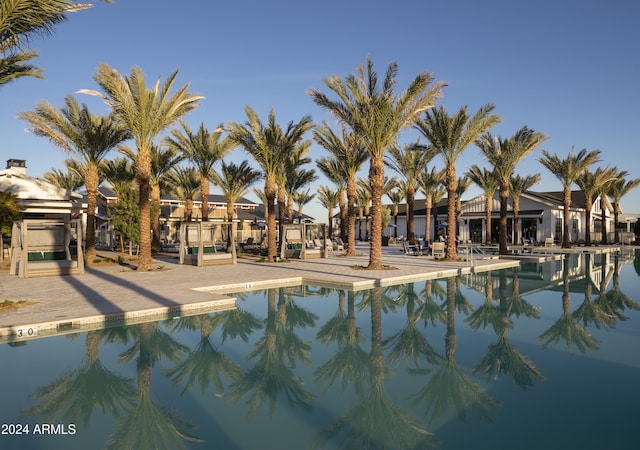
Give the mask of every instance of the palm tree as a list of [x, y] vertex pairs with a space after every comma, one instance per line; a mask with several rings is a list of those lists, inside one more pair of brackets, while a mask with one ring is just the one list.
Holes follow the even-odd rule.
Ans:
[[144, 74], [140, 68], [134, 67], [129, 76], [124, 76], [104, 63], [99, 66], [94, 79], [104, 92], [104, 94], [97, 91], [84, 89], [79, 92], [102, 97], [118, 119], [131, 133], [135, 141], [136, 151], [136, 179], [139, 185], [140, 203], [140, 248], [138, 264], [138, 270], [147, 271], [152, 269], [151, 246], [150, 188], [152, 159], [151, 154], [156, 137], [186, 114], [196, 108], [203, 97], [188, 92], [189, 84], [185, 85], [174, 93], [170, 94], [178, 73], [176, 69], [162, 85], [159, 78], [151, 89], [147, 88]]
[[318, 189], [318, 199], [321, 205], [327, 209], [328, 213], [327, 221], [328, 225], [328, 232], [330, 237], [334, 236], [333, 235], [333, 209], [338, 205], [339, 201], [339, 191], [331, 189], [330, 187], [324, 185], [320, 185]]
[[311, 194], [310, 188], [304, 191], [300, 191], [295, 194], [295, 202], [297, 207], [298, 219], [301, 224], [303, 220], [302, 215], [303, 206], [309, 203], [315, 198], [315, 194]]
[[525, 126], [517, 131], [512, 137], [504, 139], [498, 137], [494, 138], [489, 132], [485, 133], [482, 137], [477, 139], [476, 144], [492, 166], [497, 178], [499, 185], [500, 209], [499, 242], [499, 254], [507, 254], [507, 210], [511, 187], [511, 178], [518, 163], [548, 138], [543, 133], [537, 132]]
[[568, 248], [571, 246], [569, 238], [569, 209], [571, 202], [571, 186], [581, 175], [586, 170], [592, 165], [600, 160], [600, 150], [587, 151], [586, 148], [581, 150], [576, 154], [573, 153], [574, 149], [573, 145], [566, 159], [561, 159], [555, 152], [552, 156], [547, 150], [542, 150], [543, 157], [539, 159], [540, 163], [562, 182], [564, 199], [563, 204], [564, 208], [563, 221], [563, 231], [562, 248]]
[[239, 198], [247, 194], [251, 186], [261, 178], [261, 172], [251, 167], [246, 159], [239, 164], [231, 163], [226, 163], [223, 159], [220, 171], [214, 178], [214, 183], [218, 186], [222, 193], [226, 197], [227, 207], [227, 219], [230, 223], [233, 220], [235, 204]]
[[[287, 214], [289, 223], [293, 223], [294, 211], [294, 203], [296, 202], [296, 198], [302, 188], [317, 180], [318, 178], [314, 169], [306, 169], [299, 167], [288, 167], [286, 184], [287, 200]], [[305, 162], [311, 162], [311, 159], [305, 158]]]
[[519, 204], [520, 196], [540, 181], [540, 174], [523, 176], [517, 175], [511, 177], [511, 194], [513, 201], [513, 229], [515, 234], [514, 239], [514, 243], [520, 243], [519, 210]]
[[622, 211], [620, 205], [621, 199], [631, 191], [640, 185], [640, 179], [626, 180], [623, 178], [612, 182], [608, 190], [608, 194], [612, 200], [614, 216], [615, 242], [619, 242], [618, 231], [618, 219], [619, 215]]
[[495, 107], [491, 103], [481, 107], [473, 116], [469, 116], [466, 106], [461, 108], [458, 112], [451, 116], [447, 114], [443, 106], [425, 113], [424, 118], [415, 125], [418, 131], [425, 136], [433, 148], [442, 158], [445, 165], [444, 183], [447, 190], [448, 201], [447, 222], [447, 259], [452, 260], [457, 259], [456, 240], [455, 203], [455, 194], [457, 187], [457, 177], [455, 164], [464, 151], [477, 139], [501, 120], [497, 114], [491, 114]]
[[338, 96], [338, 100], [333, 100], [318, 90], [312, 88], [309, 92], [316, 104], [329, 111], [361, 137], [370, 159], [369, 180], [371, 186], [373, 215], [368, 269], [380, 269], [384, 267], [382, 263], [382, 192], [385, 179], [384, 174], [384, 155], [395, 143], [402, 130], [413, 125], [418, 119], [420, 114], [433, 106], [442, 93], [443, 83], [432, 84], [434, 78], [430, 73], [422, 72], [413, 80], [405, 91], [397, 96], [394, 89], [396, 83], [397, 63], [389, 64], [381, 88], [378, 85], [378, 75], [373, 69], [373, 62], [368, 57], [366, 73], [364, 67], [360, 66], [357, 75], [352, 74], [347, 76], [343, 82], [336, 74], [323, 80], [324, 84]]
[[43, 178], [55, 185], [69, 191], [74, 192], [84, 185], [83, 179], [77, 171], [71, 170], [67, 167], [67, 171], [65, 172], [55, 168], [50, 171], [43, 174]]
[[[161, 251], [160, 225], [161, 207], [161, 195], [166, 190], [168, 173], [180, 163], [184, 159], [184, 155], [173, 147], [160, 147], [153, 145], [151, 152], [151, 177], [150, 181], [151, 203], [151, 209], [152, 251]], [[130, 146], [122, 146], [118, 149], [121, 153], [129, 157], [135, 165], [136, 153]]]
[[214, 176], [214, 167], [217, 162], [231, 151], [235, 145], [228, 137], [221, 139], [223, 129], [221, 123], [212, 133], [206, 128], [202, 122], [196, 133], [193, 133], [187, 124], [182, 121], [180, 121], [183, 131], [173, 130], [171, 136], [167, 136], [164, 141], [169, 147], [183, 153], [186, 158], [194, 165], [198, 172], [200, 179], [202, 206], [202, 221], [208, 221], [209, 209], [208, 204], [210, 181]]
[[444, 177], [444, 171], [437, 171], [434, 165], [429, 172], [426, 167], [420, 177], [420, 188], [425, 197], [425, 240], [427, 244], [431, 241], [430, 231], [431, 232], [430, 220], [431, 211], [434, 204], [438, 204], [446, 192], [442, 184]]
[[346, 216], [348, 223], [346, 256], [356, 256], [355, 237], [355, 206], [357, 194], [357, 175], [367, 158], [367, 151], [362, 144], [362, 141], [357, 134], [348, 132], [343, 124], [341, 136], [336, 135], [325, 121], [315, 129], [313, 135], [314, 140], [331, 154], [331, 158], [320, 158], [316, 160], [317, 167], [326, 175], [335, 182], [334, 177], [346, 184], [347, 208]]
[[167, 181], [176, 197], [181, 201], [185, 203], [184, 220], [188, 222], [192, 221], [193, 217], [193, 201], [196, 199], [200, 189], [200, 179], [198, 171], [193, 167], [186, 167], [176, 166], [167, 176]]
[[264, 171], [265, 184], [264, 191], [267, 201], [266, 209], [267, 219], [267, 229], [268, 261], [273, 263], [276, 259], [276, 226], [275, 213], [276, 181], [278, 172], [282, 170], [285, 160], [300, 143], [305, 133], [313, 127], [310, 116], [305, 116], [297, 123], [290, 122], [284, 131], [276, 122], [275, 111], [271, 110], [268, 117], [268, 122], [266, 126], [262, 124], [255, 111], [247, 105], [245, 109], [248, 119], [244, 125], [234, 123], [228, 124], [229, 137], [251, 155]]
[[494, 172], [486, 168], [481, 168], [477, 165], [473, 165], [465, 174], [470, 180], [483, 190], [485, 198], [485, 211], [486, 233], [485, 244], [490, 246], [492, 238], [491, 233], [492, 230], [491, 223], [493, 204], [493, 197], [498, 187], [498, 181]]
[[96, 255], [95, 244], [95, 227], [96, 198], [100, 180], [100, 164], [110, 150], [116, 147], [132, 135], [117, 120], [113, 113], [107, 116], [97, 115], [92, 114], [84, 103], [81, 107], [72, 95], [65, 97], [65, 106], [59, 109], [45, 101], [39, 102], [34, 111], [18, 113], [19, 118], [29, 123], [28, 128], [36, 135], [47, 138], [52, 143], [78, 160], [83, 169], [83, 179], [87, 192], [87, 216], [85, 258], [87, 267], [92, 265]]
[[30, 39], [35, 36], [45, 37], [53, 34], [54, 27], [67, 19], [67, 14], [92, 7], [91, 4], [74, 2], [69, 0], [51, 0], [46, 2], [34, 0], [3, 0], [0, 4], [0, 87], [18, 78], [28, 76], [43, 79], [42, 70], [26, 62], [38, 57], [38, 52], [26, 49]]
[[595, 196], [601, 191], [603, 187], [615, 179], [618, 179], [618, 172], [617, 168], [603, 168], [599, 167], [594, 171], [585, 170], [576, 180], [576, 183], [584, 193], [585, 197], [585, 245], [591, 246], [591, 213]]
[[121, 157], [117, 157], [112, 160], [104, 160], [101, 169], [105, 179], [111, 186], [117, 199], [120, 197], [120, 194], [124, 188], [130, 188], [135, 179], [135, 169], [132, 162], [129, 158]]
[[415, 197], [416, 192], [419, 188], [419, 178], [428, 163], [436, 155], [432, 150], [424, 151], [416, 150], [413, 146], [407, 145], [400, 147], [395, 145], [390, 148], [385, 163], [393, 170], [401, 176], [404, 181], [404, 198], [406, 199], [407, 215], [406, 219], [407, 229], [407, 237], [410, 243], [415, 243], [414, 215]]

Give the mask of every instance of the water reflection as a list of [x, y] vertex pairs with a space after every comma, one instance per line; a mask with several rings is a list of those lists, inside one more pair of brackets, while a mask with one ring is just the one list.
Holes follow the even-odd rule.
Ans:
[[[282, 393], [292, 407], [300, 407], [307, 411], [311, 409], [310, 403], [315, 397], [304, 387], [301, 379], [294, 370], [298, 362], [308, 365], [312, 363], [309, 357], [311, 342], [301, 340], [296, 334], [296, 328], [301, 327], [314, 326], [317, 316], [298, 306], [291, 295], [287, 296], [283, 288], [267, 290], [267, 316], [265, 320], [264, 335], [256, 344], [253, 351], [248, 355], [247, 360], [255, 360], [255, 364], [231, 385], [230, 400], [235, 403], [248, 396], [249, 408], [247, 417], [251, 419], [266, 400], [272, 419], [275, 413], [276, 400]], [[276, 296], [278, 301], [276, 306]]]
[[331, 441], [338, 444], [338, 448], [350, 449], [357, 448], [396, 449], [433, 448], [437, 443], [433, 435], [425, 429], [418, 417], [409, 412], [388, 395], [385, 386], [385, 379], [388, 374], [383, 353], [382, 326], [382, 311], [395, 309], [393, 298], [387, 295], [383, 288], [378, 287], [370, 290], [361, 303], [362, 307], [366, 307], [370, 310], [371, 340], [369, 359], [365, 361], [360, 372], [366, 375], [365, 389], [360, 391], [352, 407], [333, 421], [328, 429], [320, 433], [313, 448], [321, 448]]
[[[442, 427], [465, 427], [464, 423], [499, 420], [501, 409], [513, 408], [512, 400], [499, 390], [501, 380], [517, 386], [519, 392], [539, 391], [554, 374], [545, 357], [557, 347], [575, 355], [588, 353], [592, 362], [608, 335], [596, 334], [599, 329], [614, 333], [621, 322], [632, 320], [640, 305], [623, 290], [621, 261], [616, 257], [589, 254], [553, 262], [551, 267], [529, 263], [526, 267], [354, 292], [337, 289], [301, 287], [272, 289], [238, 296], [236, 310], [77, 334], [85, 340], [83, 359], [30, 389], [30, 404], [20, 417], [50, 423], [76, 423], [80, 432], [109, 437], [98, 446], [110, 448], [242, 448], [266, 442], [274, 448], [447, 448], [447, 441], [440, 440]], [[253, 427], [271, 435], [255, 437], [251, 444], [227, 430], [235, 419], [250, 437]], [[291, 429], [291, 416], [302, 423], [306, 433]], [[16, 364], [10, 351], [2, 354], [7, 364]], [[194, 393], [202, 404], [194, 407]], [[508, 415], [518, 415], [518, 410], [509, 409]], [[48, 448], [46, 441], [33, 446]]]

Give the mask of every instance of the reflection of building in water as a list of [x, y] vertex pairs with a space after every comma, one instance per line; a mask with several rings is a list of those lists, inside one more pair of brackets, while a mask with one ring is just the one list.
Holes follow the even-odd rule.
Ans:
[[[606, 252], [601, 253], [572, 253], [560, 255], [552, 260], [547, 260], [542, 262], [530, 260], [521, 261], [520, 267], [505, 270], [507, 281], [507, 289], [510, 295], [513, 290], [513, 280], [516, 270], [519, 284], [518, 288], [521, 295], [525, 295], [544, 290], [556, 290], [562, 287], [567, 275], [571, 292], [583, 293], [588, 283], [592, 285], [594, 292], [607, 289], [615, 269], [614, 259], [616, 255]], [[488, 273], [465, 274], [462, 279], [465, 285], [480, 292], [485, 293]], [[491, 284], [494, 291], [494, 297], [497, 297], [501, 281], [500, 276], [494, 271], [491, 276]]]

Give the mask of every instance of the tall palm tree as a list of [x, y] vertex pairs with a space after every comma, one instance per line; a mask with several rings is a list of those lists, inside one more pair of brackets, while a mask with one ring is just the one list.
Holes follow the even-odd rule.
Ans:
[[358, 134], [347, 131], [343, 124], [341, 136], [334, 133], [327, 123], [323, 123], [315, 129], [313, 135], [314, 140], [332, 155], [328, 158], [320, 158], [315, 161], [321, 171], [330, 178], [335, 177], [344, 180], [346, 186], [348, 231], [347, 232], [347, 256], [356, 256], [355, 242], [356, 241], [355, 224], [356, 213], [355, 206], [357, 194], [357, 174], [367, 159], [367, 152]]
[[395, 145], [390, 148], [385, 161], [387, 165], [399, 175], [404, 180], [403, 184], [407, 208], [407, 238], [411, 243], [415, 243], [414, 213], [415, 199], [415, 195], [419, 188], [419, 178], [429, 161], [435, 156], [435, 152], [432, 150], [423, 151], [417, 150], [411, 145], [407, 145], [401, 146]]
[[273, 262], [277, 258], [276, 242], [276, 225], [275, 214], [276, 180], [278, 172], [282, 170], [285, 160], [300, 143], [305, 135], [313, 126], [310, 116], [303, 116], [298, 123], [290, 122], [284, 131], [276, 122], [275, 110], [271, 109], [266, 126], [262, 124], [256, 112], [250, 107], [246, 105], [245, 109], [248, 119], [245, 124], [232, 123], [228, 125], [229, 137], [251, 155], [262, 169], [265, 180], [264, 192], [267, 200], [266, 211], [268, 220], [267, 229], [268, 261]]
[[251, 186], [261, 178], [261, 172], [251, 167], [246, 159], [239, 164], [231, 162], [227, 163], [223, 159], [219, 173], [215, 175], [214, 180], [215, 185], [218, 186], [222, 193], [226, 197], [227, 207], [227, 219], [230, 223], [233, 220], [235, 204], [239, 198], [247, 194]]
[[539, 183], [541, 178], [540, 174], [523, 176], [517, 175], [511, 177], [511, 194], [513, 202], [513, 216], [514, 243], [520, 243], [519, 213], [520, 205], [519, 201], [522, 194], [538, 183]]
[[457, 259], [456, 240], [455, 203], [455, 194], [457, 187], [456, 163], [458, 159], [467, 148], [484, 133], [501, 121], [500, 116], [491, 113], [495, 107], [491, 104], [483, 105], [472, 117], [468, 114], [466, 105], [453, 115], [448, 115], [443, 106], [425, 113], [424, 118], [416, 124], [417, 130], [426, 137], [432, 147], [442, 158], [445, 165], [445, 186], [447, 190], [448, 201], [447, 220], [447, 259], [452, 260]]
[[619, 215], [622, 211], [620, 204], [621, 199], [632, 190], [640, 186], [640, 179], [626, 180], [623, 178], [612, 182], [608, 190], [608, 195], [611, 196], [614, 216], [615, 241], [619, 243], [618, 228], [618, 221]]
[[425, 197], [425, 240], [428, 244], [431, 240], [431, 230], [430, 221], [431, 211], [434, 204], [438, 204], [446, 192], [442, 184], [444, 180], [444, 171], [437, 171], [434, 165], [431, 170], [425, 169], [420, 177], [420, 188]]
[[514, 133], [512, 137], [504, 139], [499, 137], [494, 138], [488, 131], [481, 138], [477, 139], [476, 144], [492, 166], [498, 180], [499, 186], [500, 210], [499, 239], [499, 254], [507, 254], [507, 215], [508, 201], [511, 191], [511, 178], [518, 163], [548, 138], [543, 133], [534, 131], [525, 126]]
[[193, 220], [193, 201], [197, 198], [200, 188], [200, 178], [197, 170], [193, 167], [188, 167], [176, 166], [167, 174], [167, 181], [173, 192], [176, 197], [185, 204], [184, 219], [187, 223]]
[[81, 107], [74, 97], [69, 95], [65, 99], [65, 106], [59, 109], [45, 101], [39, 102], [34, 111], [18, 113], [19, 118], [29, 123], [28, 128], [35, 134], [46, 138], [59, 148], [75, 157], [84, 168], [83, 180], [87, 191], [87, 220], [85, 258], [87, 267], [92, 265], [96, 255], [95, 244], [95, 222], [96, 198], [100, 180], [99, 166], [109, 151], [131, 137], [129, 131], [118, 122], [114, 113], [106, 116], [92, 114], [84, 103]]
[[382, 192], [384, 184], [384, 155], [395, 144], [400, 133], [404, 128], [410, 127], [418, 120], [421, 113], [434, 106], [435, 102], [442, 94], [443, 83], [433, 83], [434, 77], [428, 72], [421, 72], [400, 95], [396, 95], [394, 88], [396, 83], [397, 63], [389, 64], [382, 85], [378, 87], [378, 75], [373, 69], [373, 62], [368, 57], [366, 71], [363, 66], [359, 67], [356, 75], [350, 74], [343, 81], [336, 75], [323, 80], [324, 84], [338, 96], [338, 100], [333, 100], [319, 90], [313, 89], [309, 91], [314, 102], [334, 115], [362, 138], [370, 159], [369, 177], [372, 193], [372, 238], [370, 244], [369, 269], [382, 269]]
[[485, 199], [485, 211], [486, 233], [485, 244], [490, 246], [492, 238], [491, 233], [492, 230], [491, 223], [493, 204], [493, 197], [498, 187], [498, 181], [494, 172], [486, 168], [481, 168], [477, 165], [473, 165], [465, 174], [471, 181], [481, 188], [484, 193]]
[[599, 167], [594, 171], [586, 170], [576, 179], [576, 183], [584, 193], [585, 197], [585, 225], [584, 223], [585, 243], [587, 246], [591, 246], [591, 215], [594, 199], [605, 185], [618, 178], [618, 172], [617, 168], [603, 168]]
[[140, 250], [138, 260], [138, 270], [147, 271], [152, 269], [150, 216], [151, 208], [149, 199], [150, 195], [151, 167], [152, 160], [151, 154], [155, 139], [164, 131], [198, 106], [202, 96], [188, 92], [189, 84], [185, 85], [172, 94], [171, 93], [178, 71], [174, 71], [162, 85], [159, 78], [151, 89], [147, 88], [145, 76], [140, 67], [134, 67], [129, 76], [125, 76], [102, 62], [93, 78], [105, 93], [84, 89], [79, 92], [102, 97], [116, 117], [131, 133], [135, 142], [136, 152], [136, 180], [139, 186], [140, 202]]
[[48, 1], [30, 0], [3, 0], [0, 4], [0, 87], [18, 78], [28, 76], [38, 78], [43, 78], [41, 69], [27, 63], [38, 56], [38, 52], [28, 49], [28, 42], [35, 36], [45, 37], [53, 34], [55, 26], [66, 20], [68, 14], [92, 7], [91, 4], [74, 2], [69, 0], [52, 0]]
[[338, 205], [339, 201], [339, 191], [331, 189], [330, 187], [324, 185], [320, 185], [318, 189], [318, 199], [321, 205], [327, 209], [328, 213], [327, 221], [328, 225], [328, 232], [330, 237], [334, 236], [333, 235], [333, 209]]
[[208, 221], [209, 210], [208, 201], [210, 189], [210, 185], [209, 181], [214, 177], [214, 165], [230, 152], [236, 145], [227, 137], [221, 139], [223, 129], [221, 124], [212, 132], [207, 129], [203, 122], [194, 134], [187, 124], [181, 121], [182, 131], [175, 129], [172, 131], [171, 136], [167, 136], [164, 141], [169, 147], [183, 153], [186, 158], [194, 165], [198, 172], [200, 179], [202, 206], [202, 221]]
[[552, 156], [547, 150], [542, 150], [543, 157], [538, 160], [544, 166], [555, 176], [560, 180], [563, 186], [564, 206], [563, 232], [562, 247], [567, 249], [571, 246], [569, 238], [569, 209], [571, 202], [571, 187], [585, 170], [600, 160], [600, 150], [587, 151], [587, 148], [580, 150], [577, 154], [573, 154], [574, 148], [573, 145], [566, 159], [561, 159], [555, 152]]

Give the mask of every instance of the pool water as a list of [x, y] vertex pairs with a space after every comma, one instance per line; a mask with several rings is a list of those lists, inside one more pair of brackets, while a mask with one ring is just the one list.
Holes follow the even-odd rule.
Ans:
[[448, 449], [636, 449], [640, 395], [640, 257], [588, 253], [545, 263], [523, 263], [519, 268], [357, 291], [308, 286], [288, 287], [238, 294], [235, 310], [0, 345], [1, 449], [150, 449], [154, 448], [279, 449], [441, 448]]

